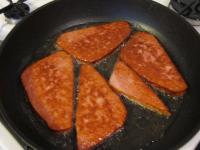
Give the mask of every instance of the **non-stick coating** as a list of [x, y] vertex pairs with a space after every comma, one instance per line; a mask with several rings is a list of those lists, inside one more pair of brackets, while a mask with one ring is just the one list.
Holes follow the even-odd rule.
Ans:
[[[116, 20], [127, 20], [137, 28], [140, 28], [156, 35], [164, 46], [175, 64], [182, 74], [189, 85], [189, 89], [183, 99], [176, 101], [181, 101], [181, 106], [174, 114], [171, 119], [173, 120], [165, 131], [164, 136], [158, 135], [158, 137], [161, 137], [159, 141], [150, 143], [138, 143], [145, 139], [151, 138], [151, 133], [156, 132], [149, 130], [146, 133], [146, 129], [151, 129], [152, 122], [155, 120], [156, 125], [162, 124], [166, 120], [159, 116], [134, 105], [123, 99], [123, 101], [127, 107], [128, 111], [133, 113], [128, 117], [127, 124], [132, 123], [132, 125], [117, 134], [117, 136], [107, 144], [96, 148], [99, 149], [138, 149], [142, 147], [153, 150], [158, 149], [175, 149], [189, 140], [199, 128], [200, 112], [199, 88], [200, 90], [200, 38], [197, 32], [187, 23], [181, 18], [166, 8], [154, 2], [146, 0], [60, 0], [52, 3], [36, 11], [19, 23], [13, 31], [9, 35], [4, 42], [1, 48], [2, 53], [0, 57], [0, 110], [4, 123], [21, 142], [33, 148], [49, 150], [62, 149], [73, 149], [76, 141], [74, 131], [65, 134], [52, 132], [47, 127], [30, 106], [20, 81], [20, 75], [23, 69], [33, 61], [38, 59], [48, 54], [52, 51], [50, 46], [48, 51], [44, 46], [51, 42], [52, 38], [65, 29], [81, 24], [85, 24], [99, 22], [104, 22]], [[132, 112], [143, 112], [138, 116]], [[133, 124], [138, 121], [141, 121], [139, 125]], [[161, 122], [155, 119], [160, 117]], [[173, 107], [170, 107], [170, 108], [173, 113]], [[167, 103], [177, 103], [172, 101]]]

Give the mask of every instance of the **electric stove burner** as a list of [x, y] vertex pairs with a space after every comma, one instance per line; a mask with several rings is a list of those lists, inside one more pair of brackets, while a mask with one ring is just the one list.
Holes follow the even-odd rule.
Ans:
[[174, 10], [179, 14], [185, 17], [186, 19], [187, 20], [193, 25], [199, 26], [200, 24], [200, 0], [171, 0], [170, 5], [169, 7]]
[[22, 2], [26, 1], [24, 0], [19, 0], [18, 2], [14, 3], [13, 4], [12, 0], [9, 0], [10, 4], [6, 7], [0, 10], [0, 13], [4, 13], [5, 17], [7, 17], [9, 19], [13, 19], [17, 20], [22, 18], [28, 14], [29, 14], [30, 9], [28, 5]]

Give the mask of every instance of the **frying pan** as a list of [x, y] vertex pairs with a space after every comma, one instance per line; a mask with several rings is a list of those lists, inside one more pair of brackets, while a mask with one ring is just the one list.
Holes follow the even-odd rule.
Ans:
[[[200, 37], [196, 31], [186, 22], [180, 17], [166, 8], [156, 3], [149, 0], [59, 0], [51, 3], [37, 10], [20, 22], [12, 31], [3, 43], [1, 48], [0, 65], [0, 112], [2, 120], [7, 127], [19, 141], [23, 146], [35, 149], [46, 149], [51, 150], [60, 149], [76, 149], [76, 133], [73, 127], [71, 131], [64, 133], [60, 133], [50, 130], [43, 121], [34, 111], [28, 101], [20, 80], [20, 75], [24, 68], [33, 62], [51, 53], [55, 50], [54, 44], [56, 36], [65, 30], [69, 30], [93, 24], [118, 20], [124, 20], [129, 21], [132, 25], [134, 30], [144, 30], [156, 35], [165, 48], [167, 52], [185, 79], [189, 87], [184, 97], [175, 100], [171, 100], [165, 95], [158, 93], [168, 106], [173, 114], [169, 119], [163, 117], [135, 105], [122, 96], [120, 96], [128, 111], [128, 117], [123, 129], [112, 136], [96, 147], [95, 149], [124, 149], [128, 150], [133, 149], [148, 149], [152, 150], [161, 149], [177, 149], [185, 143], [199, 130], [200, 114], [200, 100], [199, 102], [200, 76]], [[99, 65], [95, 63], [95, 67], [108, 79], [112, 66], [106, 67], [104, 61]], [[114, 64], [118, 49], [114, 53], [107, 57], [105, 61], [109, 64]]]

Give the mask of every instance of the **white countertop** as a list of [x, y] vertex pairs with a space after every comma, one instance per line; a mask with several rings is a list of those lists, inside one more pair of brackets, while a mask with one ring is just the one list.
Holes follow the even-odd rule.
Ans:
[[[0, 150], [21, 150], [23, 149], [17, 142], [14, 138], [9, 132], [2, 124], [0, 121]], [[200, 140], [200, 130], [190, 141], [181, 148], [179, 149], [182, 150], [194, 150], [196, 146]], [[36, 1], [32, 7], [33, 10], [44, 4], [49, 2], [53, 0], [27, 0], [27, 2], [25, 3], [29, 4], [33, 2], [34, 1]], [[164, 6], [168, 6], [170, 0], [153, 0], [156, 1], [164, 5]], [[0, 0], [0, 8], [7, 5], [8, 4], [7, 0]], [[15, 25], [11, 25], [8, 27], [4, 29], [7, 30], [8, 33], [14, 26]], [[0, 40], [5, 38], [6, 35], [5, 34], [1, 34], [1, 31], [0, 34]], [[2, 15], [0, 15], [0, 27], [4, 25], [3, 23], [5, 23], [1, 20]], [[197, 30], [200, 34], [200, 27], [196, 27]], [[18, 0], [14, 0], [14, 2], [16, 1]]]

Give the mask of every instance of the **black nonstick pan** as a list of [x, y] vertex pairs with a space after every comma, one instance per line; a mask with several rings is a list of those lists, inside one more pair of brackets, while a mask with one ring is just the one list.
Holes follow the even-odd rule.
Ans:
[[[65, 133], [58, 133], [50, 130], [40, 117], [33, 110], [26, 96], [20, 80], [20, 75], [24, 68], [33, 62], [55, 51], [54, 41], [57, 36], [64, 30], [71, 30], [94, 24], [119, 20], [125, 20], [130, 22], [133, 27], [133, 33], [137, 30], [142, 30], [147, 31], [155, 35], [160, 41], [185, 79], [189, 87], [185, 95], [181, 98], [171, 98], [161, 93], [157, 92], [170, 109], [173, 115], [168, 119], [144, 109], [128, 101], [125, 97], [120, 96], [128, 111], [128, 116], [123, 130], [115, 134], [96, 147], [95, 149], [118, 150], [128, 150], [147, 149], [152, 150], [163, 149], [177, 149], [187, 142], [199, 129], [200, 117], [200, 102], [199, 98], [200, 80], [200, 36], [191, 26], [180, 17], [173, 12], [158, 4], [149, 0], [59, 0], [51, 3], [37, 10], [20, 22], [12, 31], [3, 43], [1, 48], [0, 65], [0, 113], [3, 122], [24, 147], [29, 147], [33, 149], [55, 150], [76, 149], [76, 134], [74, 129]], [[115, 61], [119, 52], [120, 47], [104, 59], [94, 65], [99, 72], [108, 79]]]

